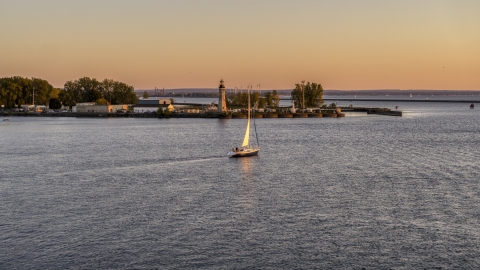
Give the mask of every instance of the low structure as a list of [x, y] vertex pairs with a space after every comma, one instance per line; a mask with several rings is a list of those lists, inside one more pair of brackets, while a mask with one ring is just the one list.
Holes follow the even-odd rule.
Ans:
[[136, 113], [140, 113], [157, 112], [158, 109], [161, 108], [165, 111], [166, 110], [172, 111], [174, 110], [174, 106], [171, 104], [137, 104], [132, 107], [134, 107], [133, 111]]
[[128, 110], [128, 105], [123, 104], [121, 105], [98, 105], [95, 103], [78, 103], [77, 105], [72, 107], [72, 112], [83, 113], [115, 113], [120, 110]]
[[138, 104], [139, 105], [167, 105], [172, 103], [170, 99], [168, 98], [149, 98], [145, 99], [139, 99]]
[[38, 112], [42, 112], [47, 110], [47, 107], [44, 105], [22, 105], [23, 111], [28, 112], [33, 112], [37, 113]]
[[161, 98], [155, 97], [157, 98], [153, 98], [139, 99], [138, 104], [137, 104], [133, 106], [135, 108], [132, 110], [136, 113], [140, 113], [157, 112], [158, 109], [161, 108], [164, 110], [174, 111], [174, 108], [172, 104], [171, 99], [167, 98]]

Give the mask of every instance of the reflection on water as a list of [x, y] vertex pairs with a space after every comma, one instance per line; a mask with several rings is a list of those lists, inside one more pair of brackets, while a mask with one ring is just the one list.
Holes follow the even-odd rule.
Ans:
[[254, 159], [259, 157], [257, 156], [252, 156], [254, 157], [238, 158], [238, 162], [239, 161], [243, 173], [246, 179], [251, 177], [252, 163], [253, 162], [256, 160]]
[[235, 171], [239, 176], [239, 187], [238, 202], [245, 219], [245, 216], [250, 217], [254, 211], [254, 207], [256, 200], [256, 193], [254, 189], [255, 185], [254, 184], [255, 179], [253, 173], [252, 175], [253, 164], [258, 156], [254, 157], [232, 158], [231, 161], [235, 163], [239, 168]]
[[251, 217], [255, 211], [255, 207], [257, 200], [254, 179], [251, 171], [252, 169], [252, 162], [256, 162], [254, 160], [255, 157], [248, 158], [238, 158], [241, 165], [241, 172], [242, 176], [240, 181], [239, 194], [239, 199], [238, 197], [239, 204], [243, 211], [245, 217]]

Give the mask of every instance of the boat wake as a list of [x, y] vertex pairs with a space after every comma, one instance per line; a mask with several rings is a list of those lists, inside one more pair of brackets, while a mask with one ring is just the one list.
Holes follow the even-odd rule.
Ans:
[[[208, 161], [226, 158], [223, 156], [214, 156], [212, 157], [205, 157], [189, 158], [179, 159], [161, 160], [160, 163], [163, 164], [171, 164], [190, 163], [201, 162]], [[157, 162], [156, 166], [158, 164]]]

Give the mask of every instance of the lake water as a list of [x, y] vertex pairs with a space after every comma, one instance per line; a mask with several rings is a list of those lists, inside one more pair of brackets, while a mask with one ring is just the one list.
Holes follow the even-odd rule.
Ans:
[[138, 119], [11, 117], [10, 122], [0, 122], [0, 269], [307, 269], [311, 268], [328, 269], [474, 269], [480, 267], [480, 185], [479, 180], [480, 108], [470, 109], [463, 103], [358, 102], [352, 105], [394, 108], [397, 104], [404, 117], [379, 116], [348, 112], [346, 118], [292, 119], [256, 119], [261, 149], [259, 156], [240, 159], [227, 159], [226, 152], [241, 143], [246, 123], [239, 119]]

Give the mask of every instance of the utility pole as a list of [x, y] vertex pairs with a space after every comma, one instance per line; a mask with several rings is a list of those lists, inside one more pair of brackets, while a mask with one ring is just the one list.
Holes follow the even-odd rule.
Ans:
[[34, 100], [34, 79], [32, 76], [32, 90], [33, 92], [32, 97], [32, 101], [33, 107], [35, 105]]
[[305, 108], [304, 103], [304, 86], [305, 80], [302, 80], [302, 85], [301, 83], [302, 89], [302, 110], [306, 109]]

